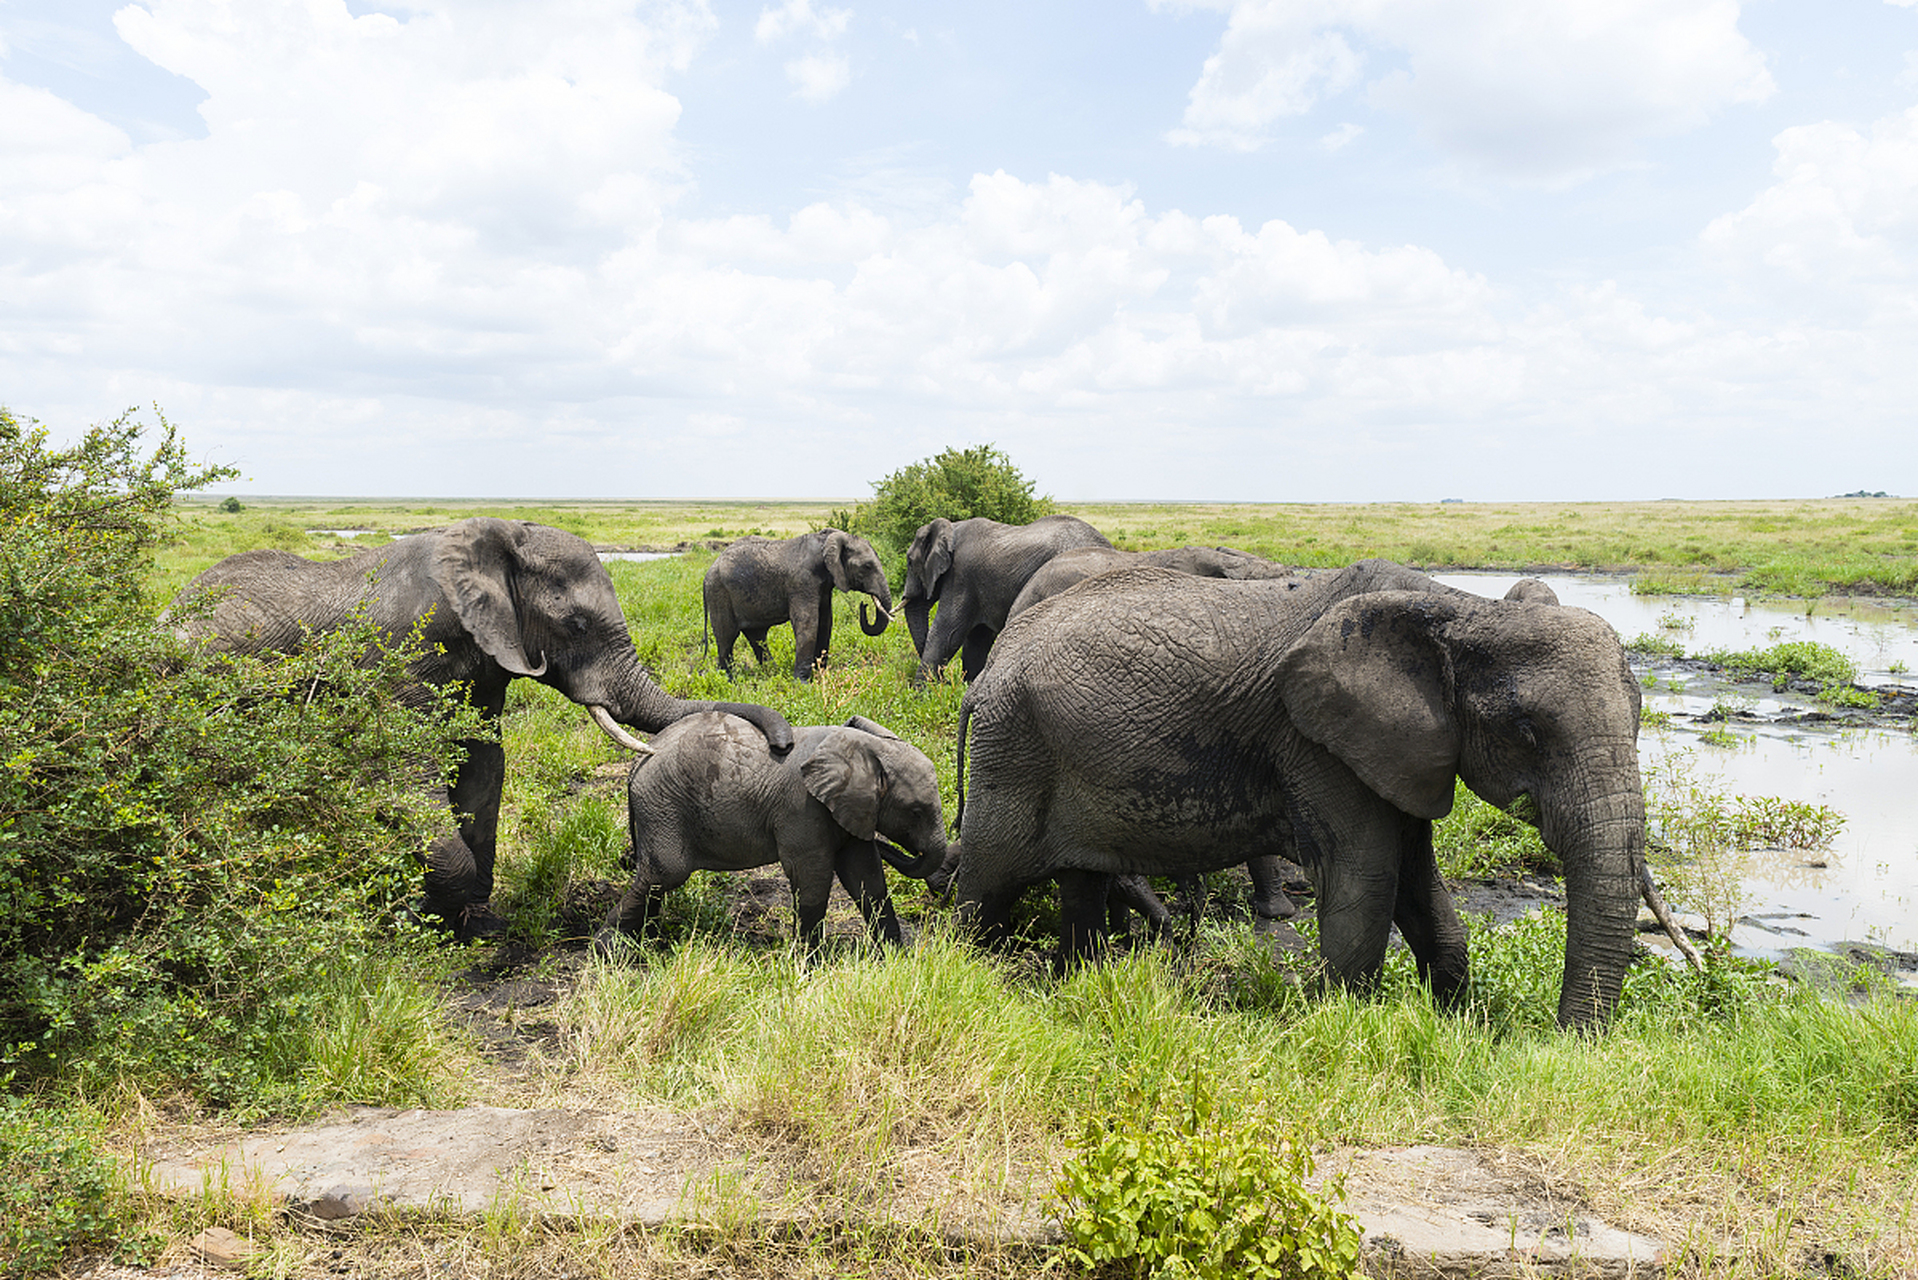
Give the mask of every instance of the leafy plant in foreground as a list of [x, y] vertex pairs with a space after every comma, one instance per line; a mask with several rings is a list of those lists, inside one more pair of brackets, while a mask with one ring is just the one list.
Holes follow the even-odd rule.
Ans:
[[1069, 1261], [1098, 1274], [1204, 1278], [1307, 1278], [1351, 1276], [1357, 1272], [1362, 1237], [1354, 1219], [1335, 1207], [1343, 1191], [1336, 1179], [1325, 1194], [1305, 1186], [1314, 1166], [1306, 1140], [1242, 1106], [1244, 1099], [1195, 1073], [1188, 1083], [1170, 1090], [1131, 1084], [1114, 1112], [1090, 1114], [1057, 1183], [1058, 1210], [1068, 1239], [1064, 1250]]
[[68, 1125], [56, 1113], [31, 1111], [18, 1101], [0, 1097], [0, 1165], [8, 1174], [0, 1183], [0, 1280], [35, 1275], [54, 1267], [76, 1249], [115, 1243], [122, 1253], [137, 1253], [141, 1241], [129, 1239], [131, 1232], [116, 1210], [116, 1173], [112, 1160], [97, 1149], [90, 1135]]

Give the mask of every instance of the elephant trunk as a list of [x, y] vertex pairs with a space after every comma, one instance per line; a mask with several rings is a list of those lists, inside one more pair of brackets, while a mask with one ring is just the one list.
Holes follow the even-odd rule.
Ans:
[[666, 692], [653, 681], [639, 663], [636, 652], [624, 672], [609, 684], [615, 694], [603, 703], [587, 702], [587, 706], [603, 705], [611, 720], [653, 733], [686, 716], [705, 711], [721, 711], [749, 721], [762, 732], [774, 754], [783, 756], [792, 749], [793, 731], [786, 719], [778, 711], [756, 704], [681, 699]]
[[1645, 832], [1644, 801], [1636, 763], [1636, 747], [1628, 742], [1622, 748], [1632, 759], [1609, 766], [1613, 779], [1624, 773], [1627, 785], [1604, 791], [1584, 791], [1541, 802], [1543, 836], [1565, 867], [1568, 923], [1564, 975], [1558, 1012], [1560, 1026], [1583, 1029], [1605, 1025], [1612, 1015], [1632, 953]]
[[862, 632], [869, 637], [876, 637], [884, 633], [891, 619], [892, 602], [889, 591], [882, 582], [879, 592], [872, 593], [876, 616], [870, 620], [866, 603], [861, 601], [859, 611], [859, 622]]
[[926, 651], [929, 632], [929, 623], [932, 601], [927, 597], [908, 595], [903, 602], [903, 608], [916, 653], [923, 657]]
[[896, 870], [909, 877], [927, 881], [943, 873], [942, 881], [948, 881], [960, 857], [960, 844], [956, 841], [946, 843], [915, 856], [898, 847], [882, 835], [875, 839], [874, 844], [881, 857]]

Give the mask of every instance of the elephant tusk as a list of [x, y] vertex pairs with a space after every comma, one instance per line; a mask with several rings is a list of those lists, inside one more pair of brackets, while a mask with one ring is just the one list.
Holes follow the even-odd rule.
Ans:
[[1681, 954], [1685, 956], [1695, 971], [1701, 974], [1705, 972], [1704, 962], [1672, 915], [1668, 907], [1657, 890], [1648, 863], [1640, 861], [1640, 888], [1642, 897]]
[[604, 707], [597, 705], [588, 706], [589, 713], [597, 726], [618, 744], [642, 756], [654, 754], [656, 749], [628, 732], [616, 722]]

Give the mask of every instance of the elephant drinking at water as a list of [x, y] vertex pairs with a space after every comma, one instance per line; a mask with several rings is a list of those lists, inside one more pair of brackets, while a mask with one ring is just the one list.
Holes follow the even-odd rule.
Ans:
[[[294, 651], [309, 630], [330, 631], [360, 612], [390, 636], [404, 636], [418, 623], [422, 650], [412, 669], [423, 685], [460, 684], [488, 722], [497, 722], [511, 680], [532, 677], [586, 707], [603, 730], [629, 748], [645, 750], [621, 725], [653, 733], [694, 712], [719, 709], [747, 718], [774, 752], [791, 748], [792, 729], [778, 712], [751, 704], [682, 700], [660, 689], [640, 663], [610, 577], [590, 544], [570, 533], [531, 523], [477, 516], [331, 562], [312, 561], [278, 550], [257, 550], [226, 558], [191, 581], [173, 607], [182, 628], [217, 649], [261, 653]], [[425, 910], [464, 937], [497, 925], [487, 906], [493, 887], [497, 823], [505, 766], [504, 753], [496, 738], [467, 740], [447, 798], [459, 818], [459, 835], [439, 840], [426, 856]], [[207, 611], [182, 608], [184, 600], [210, 595]]]
[[[1613, 630], [1589, 612], [1531, 600], [1486, 601], [1380, 561], [1309, 579], [1231, 582], [1141, 568], [1098, 576], [1012, 620], [961, 707], [962, 845], [955, 885], [962, 912], [989, 934], [1003, 930], [1011, 903], [1024, 886], [1049, 876], [1060, 881], [1063, 944], [1068, 954], [1100, 936], [1110, 875], [1198, 873], [1266, 854], [1290, 857], [1305, 866], [1317, 890], [1321, 954], [1333, 975], [1359, 990], [1375, 984], [1394, 923], [1439, 999], [1457, 998], [1467, 981], [1466, 936], [1434, 860], [1430, 823], [1450, 810], [1455, 777], [1502, 809], [1527, 795], [1566, 874], [1569, 925], [1558, 1021], [1573, 1026], [1608, 1020], [1629, 959], [1643, 864], [1644, 806], [1637, 761], [1639, 691]], [[969, 727], [974, 773], [964, 779]]]

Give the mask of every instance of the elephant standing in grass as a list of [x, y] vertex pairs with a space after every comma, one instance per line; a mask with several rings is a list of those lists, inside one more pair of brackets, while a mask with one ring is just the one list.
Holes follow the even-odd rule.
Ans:
[[809, 947], [818, 943], [834, 876], [858, 905], [876, 941], [899, 944], [902, 933], [887, 890], [882, 858], [906, 875], [924, 879], [944, 864], [950, 854], [934, 765], [923, 753], [871, 720], [855, 715], [842, 726], [800, 726], [785, 760], [771, 760], [751, 725], [723, 714], [683, 718], [655, 738], [653, 754], [636, 762], [627, 782], [634, 871], [632, 884], [595, 937], [595, 950], [610, 955], [620, 937], [638, 939], [668, 890], [681, 886], [694, 870], [732, 871], [780, 863], [792, 888], [800, 938]]
[[[1063, 953], [1094, 946], [1102, 934], [1110, 876], [1196, 873], [1271, 854], [1301, 863], [1316, 886], [1321, 955], [1334, 977], [1361, 991], [1375, 985], [1395, 923], [1437, 999], [1457, 1000], [1467, 983], [1466, 935], [1433, 857], [1431, 822], [1451, 809], [1455, 777], [1501, 809], [1526, 797], [1566, 874], [1568, 930], [1558, 1021], [1579, 1027], [1608, 1021], [1629, 962], [1643, 868], [1644, 804], [1637, 759], [1639, 692], [1615, 632], [1594, 614], [1537, 600], [1483, 600], [1387, 562], [1370, 561], [1305, 580], [1223, 581], [1143, 568], [1098, 576], [1012, 620], [961, 707], [962, 845], [955, 886], [962, 914], [989, 937], [1004, 932], [1010, 906], [1024, 886], [1051, 876], [1060, 882]], [[964, 779], [968, 728], [975, 771]]]
[[1014, 601], [1034, 573], [1056, 555], [1081, 546], [1112, 549], [1109, 541], [1087, 522], [1068, 515], [1052, 515], [1019, 527], [980, 517], [955, 522], [940, 516], [917, 530], [908, 550], [906, 581], [900, 597], [915, 647], [921, 658], [913, 683], [922, 684], [960, 653], [964, 680], [972, 681], [982, 668], [995, 637], [1005, 625]]
[[[793, 730], [778, 712], [752, 704], [682, 700], [659, 689], [640, 662], [610, 577], [591, 545], [568, 532], [532, 523], [477, 517], [408, 536], [342, 560], [317, 562], [272, 549], [229, 556], [193, 579], [172, 607], [183, 630], [219, 650], [256, 653], [293, 652], [309, 631], [331, 631], [361, 612], [389, 636], [402, 637], [418, 624], [422, 650], [412, 669], [423, 685], [459, 684], [490, 726], [498, 721], [511, 680], [532, 677], [587, 708], [597, 724], [620, 744], [643, 752], [647, 747], [620, 726], [655, 732], [696, 711], [724, 710], [750, 720], [762, 754], [790, 749]], [[493, 885], [498, 815], [505, 770], [504, 752], [495, 735], [466, 741], [447, 798], [459, 819], [459, 835], [439, 840], [426, 854], [425, 911], [464, 937], [493, 930], [499, 924], [488, 908]], [[183, 605], [198, 597], [212, 597], [205, 611]]]
[[1179, 547], [1132, 553], [1108, 548], [1084, 547], [1058, 553], [1035, 572], [1020, 591], [1007, 615], [1014, 618], [1040, 601], [1055, 596], [1087, 578], [1118, 569], [1141, 567], [1164, 567], [1197, 576], [1238, 580], [1289, 577], [1298, 571], [1235, 549], [1222, 547]]
[[722, 672], [732, 675], [732, 656], [737, 638], [743, 633], [760, 665], [770, 660], [765, 638], [770, 627], [790, 622], [794, 628], [795, 678], [809, 681], [815, 666], [828, 662], [833, 621], [832, 591], [863, 592], [877, 604], [876, 615], [870, 615], [862, 601], [859, 625], [866, 636], [882, 635], [890, 619], [892, 601], [886, 575], [878, 557], [866, 539], [830, 528], [783, 540], [747, 536], [722, 551], [706, 572], [703, 585], [704, 614], [714, 639]]

